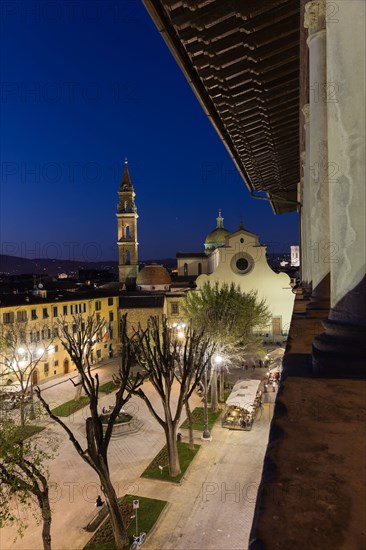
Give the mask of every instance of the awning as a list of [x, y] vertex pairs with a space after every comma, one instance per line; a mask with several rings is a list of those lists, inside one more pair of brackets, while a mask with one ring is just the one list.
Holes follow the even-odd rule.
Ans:
[[249, 411], [250, 412], [254, 409], [253, 405], [256, 397], [260, 381], [256, 380], [249, 380], [245, 381], [241, 381], [235, 384], [232, 391], [227, 400], [225, 404], [229, 407], [232, 406], [236, 406]]

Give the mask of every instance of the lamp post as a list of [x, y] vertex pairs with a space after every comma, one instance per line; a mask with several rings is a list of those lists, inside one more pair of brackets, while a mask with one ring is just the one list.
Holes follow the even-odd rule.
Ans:
[[208, 384], [207, 367], [207, 358], [205, 362], [204, 377], [204, 430], [202, 435], [202, 439], [205, 440], [211, 440], [211, 435], [208, 426], [208, 418], [207, 397], [207, 389]]

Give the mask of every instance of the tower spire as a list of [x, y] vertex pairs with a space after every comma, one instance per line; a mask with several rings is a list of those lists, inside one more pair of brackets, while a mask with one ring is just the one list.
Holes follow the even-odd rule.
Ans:
[[124, 170], [123, 172], [122, 179], [120, 187], [120, 191], [124, 191], [131, 190], [133, 191], [133, 186], [130, 177], [128, 169], [128, 162], [127, 157], [125, 157], [124, 166]]

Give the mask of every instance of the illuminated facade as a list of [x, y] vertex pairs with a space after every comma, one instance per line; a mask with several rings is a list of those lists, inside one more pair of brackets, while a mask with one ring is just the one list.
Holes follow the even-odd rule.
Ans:
[[[63, 295], [48, 296], [45, 290], [38, 295], [15, 295], [3, 296], [0, 306], [0, 316], [2, 336], [6, 336], [8, 330], [12, 331], [18, 335], [20, 347], [25, 344], [24, 348], [31, 352], [41, 348], [45, 350], [33, 373], [33, 384], [52, 377], [66, 374], [76, 369], [69, 356], [65, 350], [58, 335], [58, 324], [61, 319], [66, 321], [72, 328], [74, 324], [73, 317], [80, 315], [85, 318], [89, 315], [95, 314], [97, 318], [105, 320], [104, 327], [93, 347], [91, 355], [91, 363], [97, 363], [112, 356], [117, 352], [118, 334], [118, 296], [98, 293], [81, 293], [77, 297], [70, 293]], [[6, 348], [1, 351], [0, 366], [1, 385], [17, 381], [15, 375], [2, 375], [4, 367], [9, 359]]]

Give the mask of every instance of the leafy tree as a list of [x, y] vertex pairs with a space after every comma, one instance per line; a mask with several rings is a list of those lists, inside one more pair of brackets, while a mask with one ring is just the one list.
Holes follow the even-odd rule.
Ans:
[[118, 376], [113, 377], [118, 388], [115, 397], [115, 404], [110, 414], [107, 426], [104, 432], [98, 407], [99, 395], [99, 375], [92, 373], [90, 359], [92, 347], [100, 329], [102, 321], [98, 321], [94, 316], [89, 316], [84, 320], [80, 315], [73, 318], [72, 328], [63, 320], [60, 324], [60, 336], [62, 344], [77, 368], [83, 390], [89, 398], [90, 415], [86, 420], [86, 448], [81, 444], [69, 427], [58, 417], [53, 414], [50, 407], [42, 396], [38, 387], [36, 391], [38, 396], [49, 416], [59, 424], [66, 432], [79, 455], [99, 476], [102, 491], [105, 497], [108, 507], [115, 541], [115, 545], [118, 550], [122, 549], [128, 540], [116, 493], [111, 481], [108, 460], [108, 449], [114, 424], [124, 405], [143, 382], [143, 377], [137, 375], [132, 381], [130, 374], [133, 358], [133, 344], [126, 336], [126, 316], [122, 317], [121, 330], [122, 345], [121, 352], [121, 363]]
[[[130, 390], [142, 398], [153, 416], [164, 429], [168, 453], [170, 476], [175, 477], [181, 472], [177, 445], [177, 432], [183, 408], [198, 385], [205, 367], [209, 360], [212, 350], [202, 331], [194, 331], [190, 325], [184, 331], [184, 342], [179, 342], [168, 325], [165, 316], [161, 322], [157, 317], [151, 317], [145, 330], [139, 326], [133, 337], [135, 344], [136, 361], [148, 377], [159, 398], [163, 408], [163, 414], [158, 413], [158, 407], [154, 405], [142, 388]], [[178, 400], [175, 407], [172, 402], [172, 389], [175, 381], [179, 382]]]
[[13, 420], [2, 415], [0, 423], [0, 528], [13, 523], [18, 523], [18, 532], [21, 536], [26, 525], [23, 520], [15, 514], [12, 505], [14, 499], [25, 505], [31, 505], [32, 500], [36, 499], [40, 510], [42, 521], [42, 537], [44, 550], [51, 550], [51, 510], [49, 497], [48, 474], [44, 465], [46, 461], [53, 457], [52, 453], [55, 449], [47, 441], [47, 451], [34, 441], [34, 438], [24, 440], [24, 432]]
[[[271, 316], [264, 299], [259, 300], [255, 291], [248, 293], [243, 293], [239, 286], [224, 284], [220, 285], [217, 281], [213, 286], [207, 281], [201, 288], [188, 293], [183, 308], [187, 316], [197, 330], [205, 330], [206, 335], [217, 345], [217, 354], [224, 354], [228, 361], [232, 362], [242, 355], [244, 351], [257, 351], [260, 347], [260, 341], [253, 331], [268, 324]], [[211, 370], [211, 404], [212, 410], [217, 410], [217, 375], [220, 365], [213, 362]], [[221, 368], [226, 364], [222, 363]]]

